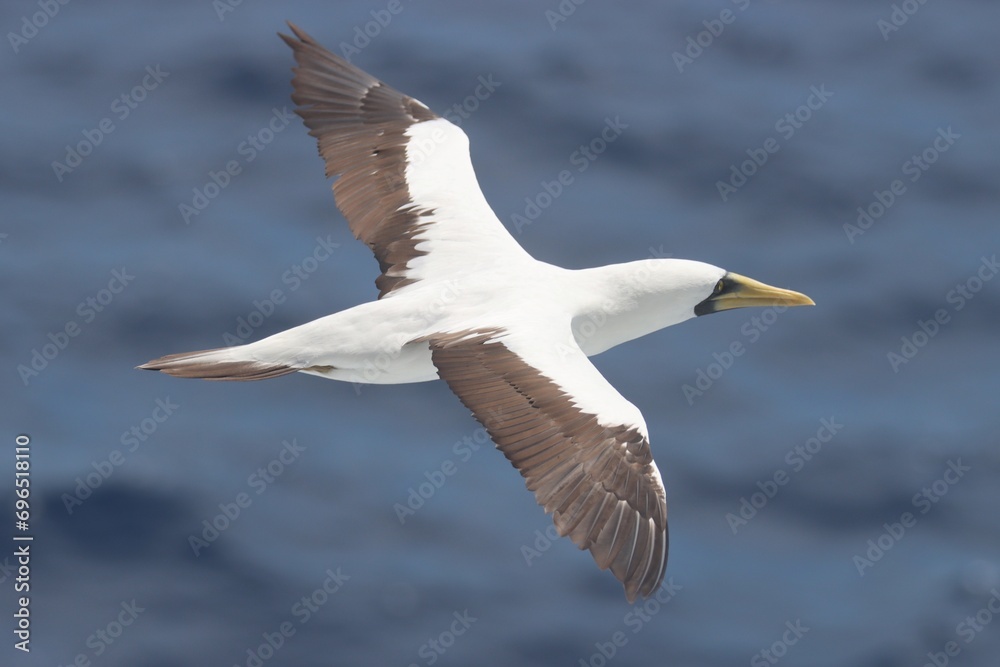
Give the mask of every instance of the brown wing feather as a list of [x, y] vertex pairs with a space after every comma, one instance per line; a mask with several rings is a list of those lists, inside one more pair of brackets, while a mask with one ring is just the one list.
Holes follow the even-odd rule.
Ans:
[[439, 117], [418, 101], [390, 87], [322, 47], [301, 29], [289, 23], [295, 37], [279, 35], [293, 50], [297, 65], [294, 69], [292, 98], [311, 135], [317, 139], [320, 155], [325, 160], [327, 177], [341, 176], [332, 187], [338, 206], [346, 218], [354, 235], [371, 247], [383, 273], [375, 280], [382, 296], [413, 281], [405, 276], [406, 262], [425, 253], [416, 249], [415, 236], [422, 227], [421, 217], [427, 213], [413, 209], [405, 178], [405, 132], [414, 123]]
[[602, 570], [608, 568], [623, 583], [628, 601], [655, 593], [663, 579], [667, 557], [667, 508], [662, 488], [646, 438], [634, 427], [600, 425], [596, 416], [577, 409], [566, 392], [499, 342], [496, 330], [439, 335], [430, 340], [433, 361], [443, 379], [488, 431], [498, 447], [520, 472], [546, 512], [551, 513], [559, 535], [569, 536], [578, 547], [589, 550]]

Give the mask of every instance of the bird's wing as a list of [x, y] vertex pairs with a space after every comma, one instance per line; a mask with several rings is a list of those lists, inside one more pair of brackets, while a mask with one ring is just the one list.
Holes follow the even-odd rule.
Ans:
[[477, 268], [527, 257], [491, 209], [481, 191], [471, 163], [468, 137], [460, 128], [429, 110], [424, 104], [392, 88], [319, 45], [308, 34], [290, 23], [295, 36], [279, 35], [294, 50], [295, 62], [292, 98], [311, 135], [317, 139], [328, 177], [339, 176], [333, 187], [337, 203], [353, 233], [373, 250], [383, 272], [376, 281], [381, 297], [414, 281], [455, 274], [456, 267]]
[[661, 477], [653, 460], [641, 413], [612, 387], [581, 351], [570, 335], [562, 339], [551, 333], [539, 337], [514, 336], [504, 329], [437, 334], [429, 340], [434, 364], [447, 384], [490, 434], [495, 444], [520, 472], [546, 512], [551, 513], [559, 535], [569, 536], [580, 549], [589, 549], [601, 569], [609, 569], [623, 583], [628, 601], [655, 593], [663, 579], [668, 548], [666, 499]]

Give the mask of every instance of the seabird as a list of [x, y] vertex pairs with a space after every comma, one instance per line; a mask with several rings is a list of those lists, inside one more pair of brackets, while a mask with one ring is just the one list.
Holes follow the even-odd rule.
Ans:
[[444, 380], [521, 474], [558, 529], [622, 582], [628, 601], [655, 593], [663, 580], [668, 552], [667, 506], [661, 476], [651, 454], [646, 426], [640, 411], [609, 383], [587, 358], [615, 346], [697, 316], [741, 307], [814, 305], [807, 295], [771, 286], [702, 262], [677, 259], [652, 259], [573, 271], [533, 259], [510, 235], [484, 198], [472, 167], [467, 134], [419, 101], [398, 91], [327, 50], [290, 22], [294, 37], [279, 35], [294, 51], [293, 101], [311, 136], [315, 137], [338, 205], [355, 236], [369, 246], [380, 264], [379, 298], [245, 345], [163, 356], [138, 367], [179, 377], [240, 381], [265, 379], [300, 372], [341, 381], [389, 384]]

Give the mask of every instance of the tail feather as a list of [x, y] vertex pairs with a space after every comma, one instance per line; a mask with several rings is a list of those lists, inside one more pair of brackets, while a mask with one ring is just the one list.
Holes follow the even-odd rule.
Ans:
[[175, 377], [192, 378], [220, 381], [255, 381], [290, 374], [301, 369], [281, 364], [271, 363], [248, 359], [239, 359], [232, 348], [219, 348], [215, 349], [168, 355], [148, 362], [137, 367], [139, 369], [160, 371]]

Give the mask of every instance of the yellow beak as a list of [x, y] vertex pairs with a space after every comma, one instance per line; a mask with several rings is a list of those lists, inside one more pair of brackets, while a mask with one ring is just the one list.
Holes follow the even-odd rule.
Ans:
[[731, 309], [747, 307], [763, 307], [815, 305], [814, 301], [802, 293], [770, 286], [739, 274], [728, 272], [719, 282], [714, 293], [695, 307], [695, 315], [702, 315]]

